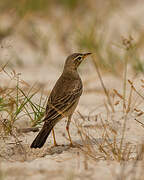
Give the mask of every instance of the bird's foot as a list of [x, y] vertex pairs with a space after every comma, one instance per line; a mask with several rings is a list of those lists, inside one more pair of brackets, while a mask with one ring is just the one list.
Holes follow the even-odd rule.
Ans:
[[56, 147], [61, 146], [59, 144], [55, 143], [54, 144], [52, 147]]
[[69, 146], [74, 148], [75, 147], [77, 146], [72, 143], [70, 143]]

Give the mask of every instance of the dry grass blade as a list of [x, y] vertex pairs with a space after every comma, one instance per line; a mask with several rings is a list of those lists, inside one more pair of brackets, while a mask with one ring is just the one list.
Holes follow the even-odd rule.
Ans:
[[98, 66], [96, 62], [96, 58], [95, 54], [90, 55], [92, 56], [93, 62], [94, 64], [99, 78], [102, 86], [105, 94], [107, 98], [109, 104], [112, 110], [112, 112], [114, 112], [114, 108], [112, 103], [111, 100], [110, 96], [105, 86], [100, 73]]
[[126, 113], [129, 113], [131, 108], [132, 96], [133, 89], [132, 86], [130, 92], [129, 96], [127, 108]]
[[121, 99], [123, 100], [124, 99], [122, 95], [115, 89], [113, 89], [114, 93]]
[[141, 122], [135, 118], [134, 120], [138, 122], [140, 125], [141, 123], [141, 125], [144, 129], [144, 123]]
[[132, 82], [129, 80], [128, 79], [129, 84], [130, 84], [132, 89], [144, 100], [144, 96], [140, 94], [134, 86]]
[[127, 52], [124, 59], [124, 75], [123, 79], [124, 77], [123, 84], [123, 112], [125, 112], [126, 106], [126, 92], [127, 78], [127, 69], [128, 57]]
[[39, 130], [39, 128], [35, 127], [33, 128], [21, 128], [17, 129], [17, 132], [22, 133], [36, 132], [40, 131]]

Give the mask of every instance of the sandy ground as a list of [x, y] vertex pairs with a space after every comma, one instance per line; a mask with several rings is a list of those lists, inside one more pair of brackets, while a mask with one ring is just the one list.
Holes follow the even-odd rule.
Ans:
[[[69, 147], [69, 143], [65, 129], [66, 120], [64, 119], [56, 125], [55, 129], [57, 141], [60, 146], [56, 147], [53, 147], [53, 140], [51, 134], [46, 143], [42, 149], [30, 149], [29, 147], [37, 133], [30, 132], [26, 134], [22, 134], [18, 137], [21, 142], [22, 148], [20, 145], [16, 145], [14, 138], [10, 137], [4, 141], [1, 140], [1, 159], [0, 168], [2, 176], [2, 179], [12, 180], [21, 179], [29, 179], [33, 180], [40, 179], [80, 179], [93, 179], [97, 180], [101, 178], [102, 180], [116, 179], [128, 173], [132, 168], [134, 164], [133, 158], [135, 157], [139, 145], [143, 143], [144, 135], [143, 127], [139, 123], [135, 121], [135, 117], [143, 123], [143, 115], [137, 118], [137, 113], [133, 111], [134, 107], [142, 110], [143, 102], [135, 93], [133, 96], [131, 106], [131, 110], [127, 116], [127, 122], [125, 138], [125, 143], [130, 143], [133, 148], [130, 161], [126, 162], [124, 171], [122, 170], [124, 165], [113, 159], [114, 157], [105, 159], [99, 157], [104, 153], [99, 153], [97, 144], [103, 141], [102, 135], [104, 131], [102, 127], [96, 128], [102, 124], [100, 118], [101, 116], [105, 124], [107, 123], [117, 132], [116, 134], [117, 144], [119, 144], [122, 134], [123, 121], [122, 104], [114, 105], [115, 113], [110, 113], [107, 117], [107, 110], [105, 106], [106, 98], [97, 76], [90, 74], [87, 77], [82, 67], [81, 72], [82, 78], [84, 82], [84, 92], [76, 111], [73, 116], [73, 120], [70, 127], [70, 130], [73, 141], [76, 145], [82, 145], [79, 147]], [[48, 74], [48, 68], [41, 67], [41, 70], [33, 72], [29, 69], [22, 73], [26, 80], [30, 83], [34, 80], [28, 77], [39, 77], [38, 82], [41, 83], [47, 84], [46, 89], [50, 90], [59, 75], [54, 69], [50, 69], [50, 76], [44, 79], [44, 74]], [[121, 94], [123, 83], [122, 79], [111, 76], [105, 76], [104, 74], [103, 79], [105, 84], [110, 91], [114, 89], [118, 90]], [[82, 123], [82, 126], [91, 137], [92, 137], [90, 141], [85, 140], [83, 142], [78, 132], [76, 125]], [[94, 159], [84, 153], [85, 147], [89, 143], [95, 150], [93, 153], [96, 159]], [[143, 162], [138, 162], [136, 171], [139, 177]], [[80, 112], [84, 117], [86, 121], [82, 121], [78, 112]], [[96, 78], [92, 82], [87, 80], [92, 76]], [[119, 97], [115, 97], [114, 102], [121, 101]], [[110, 133], [110, 141], [113, 141], [113, 134]], [[137, 77], [136, 82], [140, 82], [141, 77]], [[128, 87], [127, 93], [128, 95], [130, 91]], [[95, 116], [99, 116], [96, 121]], [[51, 74], [55, 74], [55, 76], [51, 76]], [[43, 71], [43, 74], [40, 72]], [[137, 88], [139, 88], [137, 84]]]

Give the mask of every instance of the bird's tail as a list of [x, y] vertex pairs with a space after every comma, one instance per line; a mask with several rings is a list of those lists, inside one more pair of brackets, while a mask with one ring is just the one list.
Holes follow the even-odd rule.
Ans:
[[46, 125], [45, 127], [45, 124], [39, 133], [34, 140], [30, 147], [33, 148], [41, 148], [44, 144], [46, 141], [46, 140], [54, 126], [55, 125], [50, 124], [49, 126]]

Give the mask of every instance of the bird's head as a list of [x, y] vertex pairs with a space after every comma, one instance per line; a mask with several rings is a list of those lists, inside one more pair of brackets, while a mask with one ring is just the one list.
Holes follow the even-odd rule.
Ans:
[[78, 67], [84, 59], [88, 56], [92, 54], [93, 53], [82, 53], [84, 54], [80, 53], [75, 53], [71, 54], [71, 55], [67, 57], [64, 68], [70, 70], [77, 70]]

